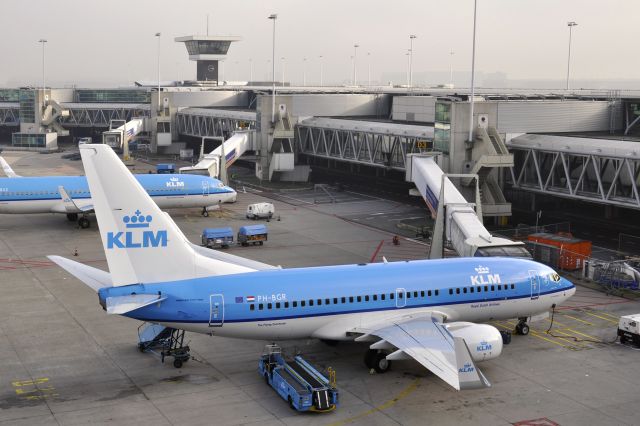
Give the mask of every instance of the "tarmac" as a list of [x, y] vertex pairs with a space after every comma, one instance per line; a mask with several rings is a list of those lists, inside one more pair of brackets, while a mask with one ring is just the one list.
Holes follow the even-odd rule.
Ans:
[[[576, 295], [556, 311], [554, 318], [532, 323], [529, 336], [515, 336], [499, 358], [478, 365], [493, 385], [488, 389], [457, 392], [414, 361], [395, 362], [388, 374], [370, 374], [363, 362], [365, 344], [343, 343], [333, 346], [314, 340], [280, 342], [287, 355], [299, 353], [320, 369], [336, 369], [341, 404], [334, 412], [321, 414], [295, 412], [258, 376], [258, 359], [266, 343], [189, 334], [186, 339], [195, 358], [179, 369], [151, 354], [137, 351], [139, 321], [108, 315], [100, 307], [95, 292], [47, 260], [46, 255], [57, 254], [107, 270], [98, 230], [94, 220], [90, 229], [80, 229], [62, 215], [0, 215], [0, 424], [37, 425], [41, 424], [232, 425], [490, 425], [638, 425], [640, 369], [636, 368], [640, 350], [614, 342], [619, 315], [640, 312], [640, 303], [579, 286]], [[265, 200], [274, 202], [277, 218], [267, 223], [270, 237], [264, 246], [232, 247], [228, 252], [272, 264], [288, 267], [420, 259], [426, 257], [427, 246], [395, 225], [427, 213], [414, 206], [345, 191], [328, 201], [309, 189], [284, 194], [239, 188], [238, 200], [205, 218], [195, 209], [169, 211], [190, 241], [199, 242], [202, 228], [253, 223], [244, 218], [246, 204]], [[60, 159], [60, 154], [2, 153], [19, 175], [81, 174], [81, 163]], [[493, 322], [500, 329], [513, 329], [515, 321]], [[394, 234], [402, 235], [399, 246], [390, 243]], [[136, 170], [143, 173], [151, 166], [138, 164]]]

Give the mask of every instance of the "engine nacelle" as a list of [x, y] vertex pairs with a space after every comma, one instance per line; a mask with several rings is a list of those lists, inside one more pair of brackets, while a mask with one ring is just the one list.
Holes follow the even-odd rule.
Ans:
[[483, 361], [496, 358], [502, 353], [503, 342], [501, 334], [495, 327], [485, 324], [478, 324], [467, 322], [453, 322], [443, 324], [451, 334], [456, 337], [460, 337], [464, 339], [470, 351], [473, 361]]

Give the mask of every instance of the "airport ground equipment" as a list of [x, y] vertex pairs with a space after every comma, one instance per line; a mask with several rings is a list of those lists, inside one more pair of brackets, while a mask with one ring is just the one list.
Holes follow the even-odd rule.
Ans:
[[202, 233], [202, 246], [210, 248], [227, 248], [234, 242], [234, 238], [233, 231], [231, 227], [225, 227], [221, 228], [205, 228]]
[[185, 331], [163, 326], [156, 323], [143, 323], [138, 329], [139, 342], [138, 347], [141, 352], [146, 352], [158, 355], [163, 363], [166, 357], [174, 357], [173, 364], [175, 368], [180, 368], [191, 358], [189, 345], [184, 345]]
[[425, 201], [429, 209], [436, 220], [429, 257], [433, 259], [442, 257], [444, 242], [449, 241], [460, 257], [474, 257], [501, 256], [531, 258], [523, 243], [493, 236], [489, 232], [483, 225], [480, 198], [477, 188], [475, 203], [469, 203], [444, 173], [437, 163], [436, 158], [440, 153], [407, 155], [406, 180], [415, 184], [418, 191]]
[[591, 241], [574, 238], [571, 234], [565, 233], [558, 234], [542, 233], [535, 233], [527, 236], [528, 244], [534, 259], [559, 269], [572, 271], [582, 269], [585, 261], [590, 258], [592, 251], [592, 245]]
[[256, 203], [248, 205], [246, 212], [246, 218], [251, 219], [271, 219], [275, 213], [275, 209], [273, 204], [264, 202], [262, 203]]
[[635, 345], [640, 347], [640, 314], [635, 314], [633, 315], [628, 315], [620, 317], [619, 322], [617, 333], [620, 339], [621, 343], [631, 342]]
[[243, 246], [254, 245], [263, 245], [264, 242], [267, 241], [268, 235], [268, 231], [266, 225], [262, 224], [257, 225], [250, 225], [242, 226], [239, 230], [237, 238], [237, 242]]
[[338, 392], [335, 386], [335, 374], [330, 374], [333, 380], [329, 380], [300, 356], [295, 356], [292, 361], [287, 361], [283, 355], [278, 345], [266, 345], [265, 350], [260, 359], [258, 369], [259, 373], [265, 380], [282, 398], [288, 402], [291, 408], [300, 411], [309, 411], [324, 412], [334, 410], [338, 404]]
[[156, 168], [156, 172], [159, 174], [174, 174], [175, 172], [175, 164], [169, 163], [160, 163], [162, 164], [157, 164]]

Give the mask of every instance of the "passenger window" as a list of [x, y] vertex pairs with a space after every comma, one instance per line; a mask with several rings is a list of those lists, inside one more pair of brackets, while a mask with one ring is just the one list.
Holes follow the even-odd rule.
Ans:
[[474, 287], [470, 287], [469, 289], [470, 293], [474, 293]]
[[305, 307], [306, 306], [306, 302], [307, 301], [303, 300], [299, 303], [301, 303], [301, 307]]
[[381, 300], [383, 300], [384, 301], [386, 297], [386, 294], [381, 294]]
[[[411, 292], [407, 292], [407, 299], [410, 299], [411, 297]], [[402, 294], [399, 294], [399, 297], [402, 297]]]
[[460, 294], [460, 288], [456, 288], [456, 294]]
[[292, 305], [294, 308], [297, 307], [298, 303], [297, 301], [293, 301], [292, 304]]
[[491, 285], [491, 291], [495, 291], [495, 286], [493, 285]]
[[267, 309], [272, 309], [273, 306], [272, 303], [268, 303], [267, 305]]
[[429, 290], [427, 292], [428, 297], [431, 297], [432, 296], [432, 292], [433, 291]]
[[322, 299], [317, 299], [317, 304], [318, 306], [322, 305]]
[[[413, 296], [415, 298], [419, 297], [418, 296], [418, 292], [416, 291], [414, 291]], [[424, 292], [422, 292], [423, 294], [424, 297]]]
[[515, 284], [511, 284], [511, 289], [515, 289]]
[[332, 302], [331, 301], [328, 297], [326, 300], [325, 298], [325, 304], [328, 305]]
[[338, 298], [334, 298], [333, 301], [334, 304], [338, 304]]
[[498, 285], [498, 289], [499, 291], [502, 290], [502, 286], [500, 285]]
[[255, 310], [255, 305], [253, 304], [250, 305], [250, 310], [253, 311]]
[[259, 308], [259, 310], [263, 310], [264, 306], [261, 302], [258, 306]]
[[489, 291], [489, 289], [487, 285], [484, 286], [484, 291], [487, 292]]
[[361, 302], [362, 301], [362, 297], [361, 296], [357, 296], [357, 302]]
[[[394, 300], [395, 299], [395, 295], [394, 293], [390, 293], [390, 300]], [[402, 297], [402, 293], [401, 294], [400, 292], [399, 297]]]
[[476, 293], [480, 293], [482, 290], [482, 286], [478, 286], [476, 291], [478, 292]]
[[377, 294], [375, 294], [371, 297], [373, 297], [373, 301], [377, 301], [378, 297]]
[[453, 294], [453, 290], [451, 287], [449, 290], [449, 294], [452, 295]]
[[425, 296], [425, 291], [421, 291], [420, 293], [422, 298], [426, 297]]
[[368, 302], [370, 298], [369, 295], [365, 295], [365, 301]]
[[349, 303], [353, 303], [354, 302], [354, 298], [355, 297], [351, 296], [349, 298]]
[[435, 296], [438, 296], [439, 295], [439, 291], [437, 288], [435, 291]]
[[281, 304], [280, 302], [276, 302], [276, 309], [280, 309], [281, 305]]
[[465, 286], [463, 289], [463, 293], [466, 294], [467, 293], [467, 289]]
[[344, 303], [342, 304], [346, 303], [346, 297], [341, 297], [341, 303]]
[[284, 308], [289, 308], [289, 302], [284, 302]]
[[308, 301], [309, 305], [310, 306], [314, 306], [314, 302], [313, 299], [311, 299]]

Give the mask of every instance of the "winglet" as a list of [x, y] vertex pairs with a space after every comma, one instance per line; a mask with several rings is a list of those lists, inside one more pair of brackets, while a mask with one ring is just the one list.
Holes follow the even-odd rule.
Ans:
[[473, 361], [467, 345], [463, 338], [459, 337], [454, 337], [454, 343], [456, 362], [456, 366], [458, 370], [458, 375], [460, 390], [482, 388], [492, 386], [486, 378], [475, 365]]
[[22, 177], [20, 175], [16, 174], [10, 166], [3, 157], [0, 156], [0, 166], [1, 164], [3, 170], [7, 177], [12, 178]]

